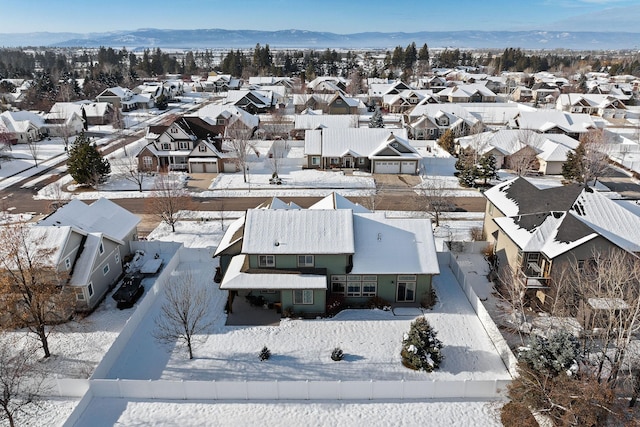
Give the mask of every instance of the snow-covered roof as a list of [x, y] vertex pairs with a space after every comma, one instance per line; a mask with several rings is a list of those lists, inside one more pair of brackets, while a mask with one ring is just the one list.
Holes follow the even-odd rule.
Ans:
[[530, 129], [545, 132], [556, 127], [566, 132], [573, 133], [585, 133], [590, 129], [595, 129], [596, 126], [591, 116], [587, 114], [582, 114], [570, 113], [554, 110], [538, 110], [536, 111], [522, 111], [519, 116], [518, 125], [519, 129]]
[[336, 129], [329, 128], [320, 130], [310, 130], [305, 133], [305, 154], [321, 154], [325, 157], [341, 157], [345, 150], [350, 150], [354, 153], [358, 153], [358, 157], [368, 157], [380, 149], [381, 144], [384, 144], [393, 133], [393, 137], [414, 152], [407, 138], [406, 129], [364, 128], [350, 128]]
[[316, 254], [352, 254], [354, 251], [352, 210], [285, 210], [253, 209], [247, 211], [242, 249], [242, 253], [257, 254], [299, 254], [303, 253]]
[[430, 219], [408, 218], [386, 218], [383, 213], [354, 213], [355, 251], [353, 258], [353, 268], [350, 274], [392, 274], [396, 273], [413, 274], [440, 274]]
[[357, 128], [359, 123], [359, 115], [323, 115], [305, 114], [303, 115], [295, 115], [294, 124], [294, 129], [317, 129], [321, 127], [326, 128]]
[[39, 222], [38, 226], [73, 226], [81, 230], [88, 232], [100, 232], [122, 243], [126, 236], [133, 231], [140, 221], [140, 218], [106, 198], [101, 198], [89, 205], [77, 199], [73, 199], [50, 215]]
[[640, 252], [640, 217], [630, 210], [589, 188], [582, 188], [576, 185], [539, 189], [522, 178], [517, 178], [488, 190], [484, 195], [507, 217], [495, 218], [494, 221], [500, 228], [518, 247], [527, 252], [541, 252], [553, 258], [600, 235], [623, 250], [635, 253]]
[[229, 119], [229, 125], [233, 124], [235, 121], [239, 120], [249, 128], [253, 128], [258, 126], [260, 120], [258, 116], [249, 113], [244, 110], [233, 105], [209, 104], [197, 110], [196, 114], [200, 117], [204, 119], [210, 118], [215, 119], [221, 115], [228, 119]]
[[243, 229], [245, 222], [245, 217], [244, 215], [239, 218], [235, 220], [229, 225], [222, 238], [213, 256], [217, 257], [230, 247], [242, 239], [243, 235]]
[[27, 111], [6, 111], [0, 114], [0, 120], [2, 120], [7, 129], [11, 132], [23, 133], [28, 131], [31, 125], [39, 129], [44, 126], [44, 118], [41, 116], [35, 113]]
[[75, 263], [74, 269], [69, 284], [73, 286], [85, 286], [89, 283], [92, 271], [95, 266], [94, 262], [98, 254], [100, 244], [102, 241], [102, 233], [88, 233], [85, 240], [82, 251]]
[[307, 209], [351, 209], [355, 213], [370, 213], [371, 211], [362, 206], [347, 199], [343, 196], [339, 194], [334, 192], [320, 200]]
[[327, 289], [326, 275], [321, 275], [304, 274], [297, 272], [276, 271], [269, 273], [242, 272], [247, 262], [246, 255], [241, 254], [233, 257], [224, 276], [220, 289], [257, 289], [270, 290], [293, 289]]

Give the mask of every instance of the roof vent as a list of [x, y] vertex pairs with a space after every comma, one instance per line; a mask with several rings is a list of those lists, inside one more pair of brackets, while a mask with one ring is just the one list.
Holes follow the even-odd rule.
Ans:
[[280, 244], [277, 240], [274, 244], [274, 246], [278, 247]]

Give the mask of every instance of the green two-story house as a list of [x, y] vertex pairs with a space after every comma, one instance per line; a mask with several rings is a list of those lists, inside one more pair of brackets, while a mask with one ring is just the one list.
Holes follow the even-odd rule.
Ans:
[[377, 297], [394, 306], [418, 306], [425, 295], [430, 293], [433, 274], [439, 274], [439, 270], [430, 220], [414, 218], [388, 218], [382, 213], [372, 213], [355, 204], [349, 208], [350, 203], [342, 197], [339, 203], [328, 209], [323, 201], [308, 209], [252, 209], [230, 226], [214, 256], [219, 257], [223, 277], [219, 288], [235, 292], [239, 295], [258, 295], [285, 311], [322, 315], [327, 311], [327, 302], [338, 297], [351, 307], [365, 306], [370, 299]]

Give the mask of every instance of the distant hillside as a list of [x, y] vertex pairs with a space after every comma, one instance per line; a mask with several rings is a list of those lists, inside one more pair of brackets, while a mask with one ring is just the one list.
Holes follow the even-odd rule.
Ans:
[[89, 47], [110, 46], [116, 48], [140, 49], [150, 47], [195, 49], [200, 48], [239, 48], [254, 47], [256, 43], [267, 44], [274, 48], [347, 48], [392, 48], [399, 45], [405, 46], [415, 41], [418, 46], [426, 43], [432, 48], [496, 48], [517, 47], [527, 49], [555, 49], [590, 50], [631, 49], [638, 48], [640, 33], [608, 32], [575, 32], [529, 31], [512, 32], [500, 31], [470, 31], [395, 33], [372, 32], [351, 34], [340, 34], [299, 30], [265, 31], [209, 29], [186, 30], [137, 29], [139, 30], [84, 34], [72, 33], [46, 33], [0, 34], [0, 46], [42, 46], [65, 47]]

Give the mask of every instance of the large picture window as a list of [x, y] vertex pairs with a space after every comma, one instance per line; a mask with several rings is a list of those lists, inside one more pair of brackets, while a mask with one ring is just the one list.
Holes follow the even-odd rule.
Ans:
[[344, 294], [349, 297], [371, 297], [377, 295], [377, 275], [333, 275], [331, 278], [331, 287], [332, 293]]
[[258, 263], [259, 267], [275, 267], [275, 256], [273, 255], [259, 255], [258, 258]]
[[309, 305], [313, 304], [313, 291], [311, 290], [294, 290], [294, 304], [298, 304]]

